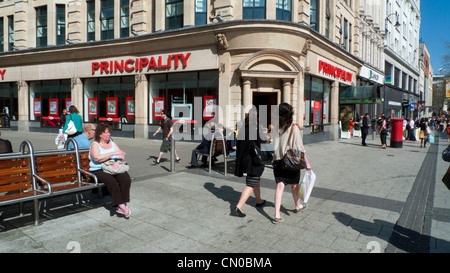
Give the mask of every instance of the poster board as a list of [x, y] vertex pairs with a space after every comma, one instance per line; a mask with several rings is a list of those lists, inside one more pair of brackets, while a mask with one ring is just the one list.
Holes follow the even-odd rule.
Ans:
[[60, 116], [59, 115], [58, 99], [49, 99], [49, 116], [56, 117]]
[[126, 97], [126, 118], [135, 118], [135, 98], [133, 97]]
[[208, 120], [213, 119], [216, 113], [217, 103], [217, 96], [204, 96], [204, 103], [203, 118], [206, 120]]
[[116, 97], [110, 97], [106, 98], [106, 115], [107, 117], [116, 118], [118, 115], [118, 98]]
[[153, 99], [153, 118], [156, 119], [162, 119], [161, 114], [162, 116], [162, 110], [166, 109], [165, 108], [165, 98], [163, 97], [157, 97]]
[[98, 117], [98, 99], [96, 98], [88, 98], [88, 117]]
[[33, 108], [34, 116], [40, 116], [42, 115], [41, 106], [41, 99], [34, 99], [33, 104]]

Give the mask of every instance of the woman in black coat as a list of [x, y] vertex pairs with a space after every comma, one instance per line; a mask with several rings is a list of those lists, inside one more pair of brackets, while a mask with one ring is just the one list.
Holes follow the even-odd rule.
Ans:
[[[254, 191], [256, 201], [256, 206], [258, 207], [263, 205], [266, 201], [261, 199], [260, 192], [260, 177], [264, 171], [264, 165], [254, 163], [254, 159], [255, 155], [254, 150], [254, 145], [260, 146], [261, 143], [266, 143], [260, 137], [261, 129], [257, 123], [256, 113], [253, 118], [245, 117], [245, 127], [240, 129], [237, 137], [236, 162], [235, 176], [241, 177], [246, 173], [246, 185], [242, 193], [239, 201], [234, 210], [235, 214], [240, 217], [244, 217], [247, 215], [242, 212], [242, 207]], [[251, 114], [254, 111], [250, 111]]]

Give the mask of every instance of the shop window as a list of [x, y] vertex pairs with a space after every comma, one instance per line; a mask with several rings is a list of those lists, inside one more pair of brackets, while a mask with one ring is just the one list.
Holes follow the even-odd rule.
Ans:
[[0, 52], [3, 52], [4, 50], [4, 40], [3, 42], [4, 36], [4, 22], [3, 17], [0, 17]]
[[129, 76], [127, 77], [111, 77], [88, 79], [84, 79], [84, 107], [83, 109], [84, 121], [93, 123], [104, 122], [109, 123], [112, 127], [112, 129], [118, 130], [122, 130], [122, 124], [135, 124], [135, 76]]
[[331, 83], [329, 81], [307, 75], [305, 78], [304, 105], [304, 126], [311, 126], [311, 132], [322, 132], [324, 124], [330, 124], [330, 105]]
[[311, 0], [310, 13], [310, 24], [314, 30], [319, 31], [319, 1], [317, 0]]
[[243, 19], [265, 19], [266, 17], [266, 1], [264, 0], [243, 0]]
[[166, 30], [176, 29], [184, 27], [183, 26], [183, 21], [184, 9], [183, 0], [166, 0], [166, 20], [165, 24]]
[[[174, 121], [179, 121], [185, 123], [195, 123], [199, 121], [194, 118], [194, 114], [198, 106], [203, 110], [205, 101], [218, 103], [217, 99], [218, 93], [218, 71], [202, 71], [198, 72], [174, 73], [150, 76], [149, 83], [149, 124], [159, 124], [161, 121], [161, 110], [166, 110]], [[202, 126], [210, 119], [202, 116], [201, 120]], [[192, 133], [195, 126], [191, 126]], [[200, 98], [196, 102], [195, 98]], [[200, 100], [200, 104], [195, 104]]]
[[14, 46], [14, 16], [12, 15], [7, 17], [8, 23], [8, 51], [12, 51]]
[[51, 80], [47, 81], [35, 81], [30, 83], [29, 96], [30, 94], [30, 121], [40, 121], [42, 127], [55, 127], [59, 128], [65, 125], [60, 123], [60, 116], [64, 108], [68, 109], [71, 104], [71, 84], [70, 80]]
[[291, 13], [292, 7], [291, 0], [277, 0], [276, 3], [276, 19], [279, 20], [291, 21]]
[[0, 127], [4, 128], [5, 127], [10, 127], [10, 120], [17, 120], [18, 116], [18, 91], [17, 84], [13, 83], [1, 83], [0, 86]]

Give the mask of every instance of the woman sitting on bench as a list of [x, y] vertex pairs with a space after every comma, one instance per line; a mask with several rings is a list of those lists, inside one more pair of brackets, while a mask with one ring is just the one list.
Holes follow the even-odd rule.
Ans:
[[112, 198], [112, 206], [117, 207], [116, 213], [122, 214], [127, 218], [130, 216], [131, 212], [126, 205], [130, 200], [130, 193], [131, 179], [127, 171], [117, 174], [111, 174], [107, 173], [102, 170], [102, 163], [111, 159], [117, 160], [112, 166], [115, 168], [114, 164], [118, 165], [120, 160], [124, 160], [125, 156], [125, 152], [120, 149], [116, 143], [111, 140], [110, 135], [110, 126], [100, 122], [95, 131], [94, 141], [91, 145], [89, 159], [90, 157], [90, 172], [96, 175], [99, 181], [105, 184]]

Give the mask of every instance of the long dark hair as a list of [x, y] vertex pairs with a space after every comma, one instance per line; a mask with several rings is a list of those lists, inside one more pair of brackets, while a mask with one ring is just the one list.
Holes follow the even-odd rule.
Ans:
[[290, 104], [286, 103], [281, 103], [278, 108], [279, 110], [279, 127], [280, 133], [282, 133], [286, 131], [291, 125], [293, 121], [293, 116], [294, 112], [293, 108]]

